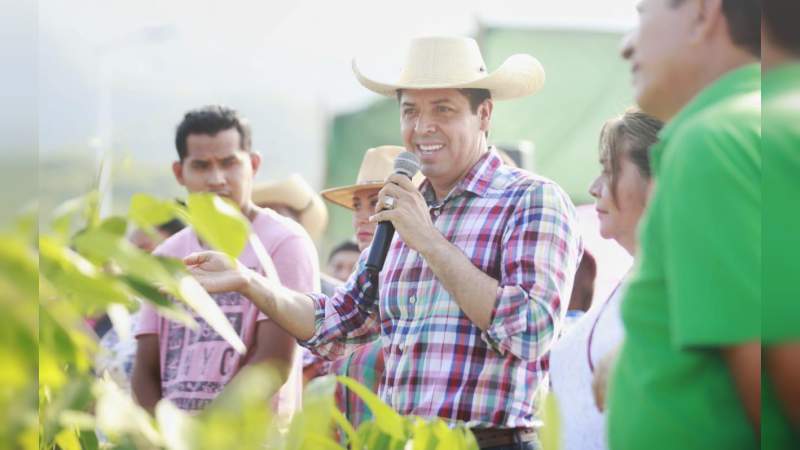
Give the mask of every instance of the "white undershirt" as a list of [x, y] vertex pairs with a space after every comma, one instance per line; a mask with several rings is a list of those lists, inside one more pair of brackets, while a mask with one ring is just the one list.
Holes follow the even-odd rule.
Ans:
[[[550, 378], [553, 391], [558, 403], [561, 420], [562, 450], [607, 450], [604, 414], [599, 411], [595, 404], [591, 386], [593, 375], [589, 362], [589, 354], [595, 368], [604, 355], [616, 348], [623, 339], [623, 329], [620, 314], [620, 304], [622, 296], [622, 289], [618, 288], [607, 301], [596, 304], [553, 345], [550, 356]], [[591, 333], [591, 352], [587, 352]]]

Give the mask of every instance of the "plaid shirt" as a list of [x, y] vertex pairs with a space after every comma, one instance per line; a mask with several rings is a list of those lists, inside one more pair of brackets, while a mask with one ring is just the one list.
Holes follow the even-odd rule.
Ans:
[[548, 351], [556, 335], [569, 300], [573, 279], [582, 249], [574, 207], [562, 189], [553, 182], [505, 165], [493, 150], [480, 159], [442, 202], [436, 202], [428, 180], [419, 188], [428, 201], [430, 214], [436, 228], [483, 272], [500, 281], [489, 327], [482, 332], [463, 312], [451, 294], [446, 291], [424, 259], [395, 235], [379, 280], [373, 279], [364, 268], [367, 252], [363, 252], [356, 271], [334, 296], [311, 295], [316, 311], [316, 334], [303, 344], [327, 359], [337, 359], [380, 333], [386, 365], [379, 392], [383, 400], [400, 413], [462, 422], [471, 427], [533, 427], [536, 393], [547, 386]]
[[[381, 340], [377, 339], [371, 343], [358, 348], [346, 357], [335, 361], [331, 363], [331, 372], [336, 374], [349, 376], [367, 387], [374, 392], [378, 391], [384, 368], [384, 361]], [[357, 429], [360, 424], [373, 418], [371, 412], [364, 402], [353, 392], [341, 384], [337, 384], [335, 395], [337, 405], [353, 426]]]

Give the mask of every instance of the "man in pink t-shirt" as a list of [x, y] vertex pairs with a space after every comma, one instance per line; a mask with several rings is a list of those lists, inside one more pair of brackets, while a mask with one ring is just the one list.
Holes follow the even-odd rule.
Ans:
[[[212, 401], [245, 365], [266, 362], [271, 363], [281, 370], [285, 383], [272, 403], [278, 415], [287, 417], [299, 406], [302, 384], [299, 356], [295, 339], [267, 318], [245, 297], [237, 293], [229, 292], [212, 295], [247, 347], [247, 353], [241, 356], [205, 322], [195, 315], [200, 328], [193, 330], [159, 316], [149, 304], [143, 305], [137, 333], [138, 346], [131, 386], [138, 402], [151, 412], [162, 397], [168, 399], [185, 411], [199, 411]], [[318, 257], [312, 242], [302, 227], [270, 210], [256, 207], [250, 198], [253, 177], [260, 164], [260, 155], [252, 151], [249, 125], [232, 110], [218, 106], [210, 106], [188, 112], [177, 129], [176, 142], [179, 158], [173, 165], [174, 177], [190, 192], [214, 192], [235, 202], [250, 221], [253, 233], [271, 259], [282, 284], [292, 289], [307, 293], [318, 290], [319, 276]], [[190, 227], [167, 240], [155, 250], [154, 254], [181, 259], [193, 253], [208, 249]], [[264, 275], [251, 243], [238, 258], [241, 264]]]

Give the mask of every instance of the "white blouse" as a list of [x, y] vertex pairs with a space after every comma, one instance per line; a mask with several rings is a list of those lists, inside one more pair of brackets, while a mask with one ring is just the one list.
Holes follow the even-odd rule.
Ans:
[[558, 403], [561, 420], [562, 450], [607, 450], [605, 415], [596, 408], [592, 388], [593, 373], [601, 359], [620, 344], [623, 338], [623, 327], [620, 314], [620, 304], [623, 290], [618, 287], [606, 301], [595, 305], [576, 323], [553, 345], [550, 356], [550, 378], [553, 391]]

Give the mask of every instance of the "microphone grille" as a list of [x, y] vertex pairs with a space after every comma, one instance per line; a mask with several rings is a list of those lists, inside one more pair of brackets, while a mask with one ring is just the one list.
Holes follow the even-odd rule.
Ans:
[[408, 151], [404, 151], [397, 156], [394, 162], [394, 173], [401, 173], [411, 178], [413, 178], [419, 170], [420, 164], [418, 157], [413, 153]]

